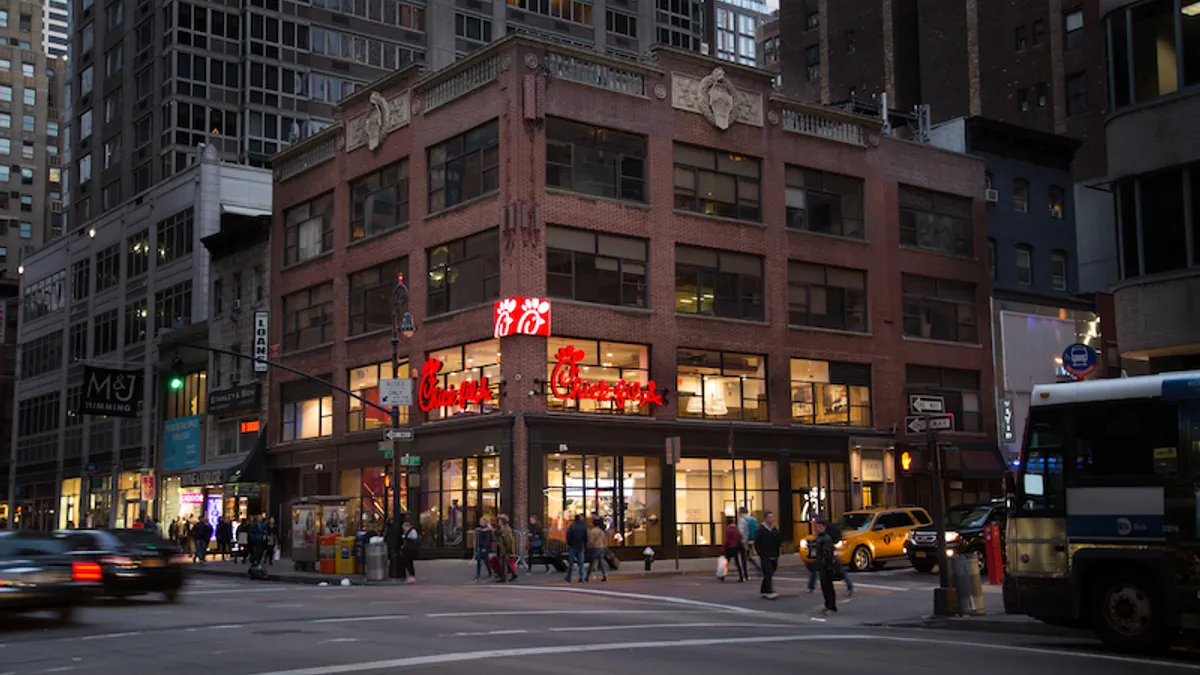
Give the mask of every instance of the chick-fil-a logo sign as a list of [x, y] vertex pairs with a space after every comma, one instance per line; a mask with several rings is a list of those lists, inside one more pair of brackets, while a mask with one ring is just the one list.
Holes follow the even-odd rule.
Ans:
[[552, 371], [550, 385], [552, 395], [561, 400], [578, 400], [582, 399], [613, 403], [618, 408], [624, 409], [626, 403], [633, 403], [639, 407], [651, 404], [663, 405], [662, 397], [656, 390], [656, 382], [650, 381], [644, 385], [640, 383], [621, 380], [611, 383], [602, 380], [594, 381], [586, 381], [580, 375], [579, 364], [586, 355], [583, 351], [569, 345], [559, 349], [555, 357], [557, 361]]
[[436, 409], [457, 407], [463, 409], [471, 405], [480, 405], [494, 401], [487, 377], [483, 376], [478, 380], [465, 380], [457, 386], [442, 387], [440, 375], [444, 363], [436, 359], [427, 359], [422, 368], [418, 396], [418, 404], [421, 412], [429, 412]]
[[516, 335], [550, 336], [551, 303], [546, 299], [515, 297], [501, 300], [494, 303], [494, 338], [500, 338]]

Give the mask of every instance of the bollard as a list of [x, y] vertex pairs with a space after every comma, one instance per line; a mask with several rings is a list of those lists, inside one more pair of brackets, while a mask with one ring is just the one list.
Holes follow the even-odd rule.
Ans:
[[652, 571], [652, 566], [655, 554], [652, 548], [647, 547], [643, 550], [644, 562], [644, 571]]

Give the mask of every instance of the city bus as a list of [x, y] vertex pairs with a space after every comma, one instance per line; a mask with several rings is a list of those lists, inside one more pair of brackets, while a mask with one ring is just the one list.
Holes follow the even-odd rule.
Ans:
[[1018, 468], [1009, 481], [1010, 507], [1006, 533], [1007, 569], [1003, 592], [1006, 613], [1029, 615], [1046, 623], [1092, 628], [1107, 645], [1127, 651], [1160, 652], [1185, 638], [1194, 638], [1200, 623], [1200, 502], [1200, 370], [1167, 374], [1038, 386], [1034, 387]]

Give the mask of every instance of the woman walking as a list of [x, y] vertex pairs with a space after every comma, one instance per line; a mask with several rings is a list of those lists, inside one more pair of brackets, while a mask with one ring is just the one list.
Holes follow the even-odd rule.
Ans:
[[589, 561], [587, 573], [585, 580], [589, 580], [594, 567], [598, 565], [602, 581], [607, 581], [607, 577], [605, 565], [605, 552], [607, 548], [607, 535], [602, 526], [602, 521], [598, 518], [593, 521], [592, 527], [589, 531], [587, 539], [591, 560]]
[[476, 569], [474, 581], [478, 583], [481, 578], [481, 569], [488, 572], [486, 579], [490, 579], [492, 575], [489, 561], [494, 545], [494, 532], [487, 517], [480, 517], [479, 526], [476, 531], [475, 552]]
[[[723, 556], [731, 563], [736, 564], [739, 576], [738, 581], [743, 583], [746, 579], [746, 574], [742, 564], [741, 554], [742, 548], [742, 539], [736, 523], [734, 517], [727, 517], [723, 546]], [[720, 578], [724, 581], [724, 575]]]

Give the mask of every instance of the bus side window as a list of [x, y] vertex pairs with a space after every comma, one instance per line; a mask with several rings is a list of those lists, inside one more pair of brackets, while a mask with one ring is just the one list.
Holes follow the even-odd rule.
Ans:
[[[1159, 401], [1135, 402], [1121, 401], [1081, 408], [1077, 411], [1075, 427], [1076, 450], [1072, 474], [1072, 484], [1095, 482], [1106, 483], [1139, 482], [1156, 475], [1171, 476], [1179, 473], [1175, 458], [1179, 443], [1179, 411], [1176, 405]], [[1160, 455], [1171, 462], [1160, 462], [1155, 459]]]
[[1031, 422], [1023, 469], [1017, 489], [1018, 493], [1017, 505], [1021, 510], [1029, 512], [1056, 512], [1065, 509], [1065, 485], [1063, 477], [1063, 455], [1064, 445], [1062, 420], [1066, 417], [1060, 412], [1035, 409], [1031, 413]]

